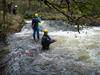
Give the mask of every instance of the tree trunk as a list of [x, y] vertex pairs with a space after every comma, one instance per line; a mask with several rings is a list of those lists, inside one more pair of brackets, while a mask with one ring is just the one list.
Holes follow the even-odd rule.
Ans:
[[5, 30], [6, 26], [6, 11], [7, 13], [6, 8], [6, 0], [2, 0], [2, 4], [3, 8], [2, 11], [3, 9], [3, 23], [1, 27], [1, 33], [0, 31], [1, 35], [0, 33], [0, 38], [5, 44], [6, 38], [6, 28]]
[[33, 0], [28, 0], [28, 9], [32, 8], [31, 7], [31, 1]]
[[3, 24], [5, 24], [6, 20], [6, 0], [2, 0], [3, 6]]

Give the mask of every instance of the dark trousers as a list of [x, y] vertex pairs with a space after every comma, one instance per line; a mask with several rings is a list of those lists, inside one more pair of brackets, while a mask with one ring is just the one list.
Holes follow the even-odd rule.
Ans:
[[37, 34], [38, 41], [40, 39], [39, 34], [39, 28], [38, 27], [34, 27], [33, 30], [33, 37], [35, 41], [36, 39], [35, 37], [36, 35]]

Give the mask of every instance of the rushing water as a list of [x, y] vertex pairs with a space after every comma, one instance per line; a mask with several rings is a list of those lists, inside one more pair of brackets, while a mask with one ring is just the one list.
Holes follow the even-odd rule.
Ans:
[[[79, 33], [74, 31], [74, 28], [73, 28], [65, 23], [61, 21], [42, 21], [41, 24], [42, 28], [48, 28], [49, 30], [49, 35], [53, 38], [57, 40], [57, 42], [56, 42], [51, 45], [50, 46], [50, 50], [45, 52], [41, 51], [41, 48], [40, 41], [35, 43], [32, 37], [31, 21], [26, 21], [26, 25], [22, 28], [21, 32], [13, 34], [9, 38], [10, 48], [9, 46], [11, 53], [8, 55], [12, 56], [11, 59], [8, 64], [7, 72], [11, 75], [100, 75], [100, 36], [100, 27], [93, 27], [85, 28], [82, 30], [81, 31], [79, 35]], [[41, 37], [43, 34], [41, 31], [40, 33]]]

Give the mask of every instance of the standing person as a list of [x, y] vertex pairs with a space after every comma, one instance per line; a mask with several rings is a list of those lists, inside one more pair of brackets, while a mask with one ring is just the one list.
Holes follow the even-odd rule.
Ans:
[[55, 40], [50, 38], [48, 34], [48, 30], [46, 29], [42, 32], [44, 32], [44, 34], [41, 40], [42, 50], [48, 50], [51, 43], [53, 43], [57, 41]]
[[16, 15], [17, 13], [17, 7], [19, 6], [15, 5], [13, 8], [13, 14]]
[[38, 40], [40, 39], [39, 32], [39, 27], [40, 19], [37, 13], [36, 13], [33, 19], [32, 18], [32, 23], [33, 35], [34, 40], [36, 41], [36, 37], [35, 36], [37, 32], [37, 36]]

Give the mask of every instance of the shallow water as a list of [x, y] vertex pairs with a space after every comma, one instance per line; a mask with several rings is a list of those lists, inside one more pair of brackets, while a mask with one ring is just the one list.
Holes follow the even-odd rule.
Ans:
[[[35, 43], [32, 37], [31, 21], [26, 21], [26, 25], [22, 28], [21, 32], [13, 34], [9, 38], [10, 48], [9, 46], [11, 53], [8, 55], [12, 56], [11, 61], [9, 61], [7, 71], [11, 75], [100, 75], [100, 37], [100, 27], [93, 27], [85, 28], [82, 30], [81, 30], [80, 34], [77, 32], [73, 31], [74, 29], [73, 27], [71, 30], [71, 26], [69, 26], [65, 23], [61, 21], [42, 21], [42, 23], [40, 24], [43, 29], [46, 28], [50, 29], [49, 30], [49, 35], [53, 38], [57, 40], [57, 42], [56, 42], [51, 45], [50, 46], [50, 50], [45, 52], [41, 51], [41, 48], [40, 41]], [[43, 34], [41, 31], [40, 33], [41, 37]], [[66, 28], [65, 26], [66, 24]]]

